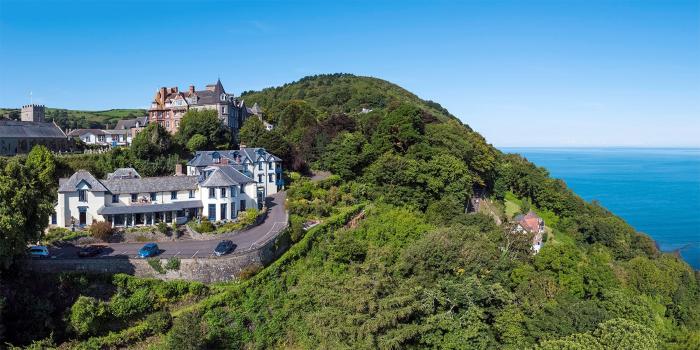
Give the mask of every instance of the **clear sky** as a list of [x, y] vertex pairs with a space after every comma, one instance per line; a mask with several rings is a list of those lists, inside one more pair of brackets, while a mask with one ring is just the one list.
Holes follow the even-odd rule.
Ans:
[[93, 110], [116, 108], [145, 108], [159, 86], [202, 86], [220, 77], [227, 90], [233, 93], [283, 84], [310, 74], [344, 72], [382, 78], [399, 84], [423, 98], [439, 102], [497, 146], [700, 146], [700, 1], [345, 1], [88, 1], [0, 0], [0, 107], [18, 107], [29, 102], [31, 90], [34, 102], [61, 108]]

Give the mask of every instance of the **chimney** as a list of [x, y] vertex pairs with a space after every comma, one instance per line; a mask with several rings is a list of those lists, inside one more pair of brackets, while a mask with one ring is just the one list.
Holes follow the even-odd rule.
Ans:
[[167, 91], [166, 87], [161, 87], [160, 90], [159, 103], [164, 103], [166, 95], [166, 91]]
[[189, 88], [189, 93], [193, 94], [195, 91], [195, 87], [194, 85], [190, 85]]
[[185, 175], [183, 169], [183, 164], [179, 163], [177, 163], [175, 169], [175, 175], [178, 176], [183, 176]]
[[246, 148], [246, 145], [242, 143], [239, 144], [239, 149], [242, 150]]
[[228, 164], [228, 159], [226, 158], [222, 158], [222, 162], [220, 163], [224, 164]]

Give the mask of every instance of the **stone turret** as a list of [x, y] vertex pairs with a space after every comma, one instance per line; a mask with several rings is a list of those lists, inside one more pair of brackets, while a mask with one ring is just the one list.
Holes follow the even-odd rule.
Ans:
[[32, 122], [44, 122], [45, 118], [45, 106], [43, 105], [29, 104], [31, 105], [26, 105], [22, 106], [21, 113], [21, 121]]

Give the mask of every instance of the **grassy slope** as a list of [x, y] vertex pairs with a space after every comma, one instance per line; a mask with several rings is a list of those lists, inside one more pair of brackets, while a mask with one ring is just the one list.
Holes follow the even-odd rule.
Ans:
[[[142, 109], [113, 109], [101, 111], [88, 111], [53, 108], [48, 107], [46, 110], [46, 116], [49, 121], [54, 117], [58, 118], [57, 123], [63, 124], [63, 119], [68, 121], [77, 123], [77, 126], [83, 128], [95, 127], [100, 128], [107, 127], [114, 127], [119, 119], [129, 119], [135, 117], [146, 115], [146, 110]], [[13, 111], [19, 111], [19, 109], [5, 108], [0, 108], [0, 115], [6, 115]], [[73, 125], [66, 124], [68, 127]]]

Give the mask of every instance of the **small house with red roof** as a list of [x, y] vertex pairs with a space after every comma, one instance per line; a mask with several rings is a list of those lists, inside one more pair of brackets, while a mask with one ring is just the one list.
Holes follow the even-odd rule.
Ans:
[[531, 210], [529, 213], [517, 215], [514, 219], [516, 225], [513, 231], [520, 233], [526, 233], [533, 234], [532, 247], [533, 250], [536, 254], [541, 249], [542, 245], [543, 234], [545, 233], [545, 224], [544, 220]]

